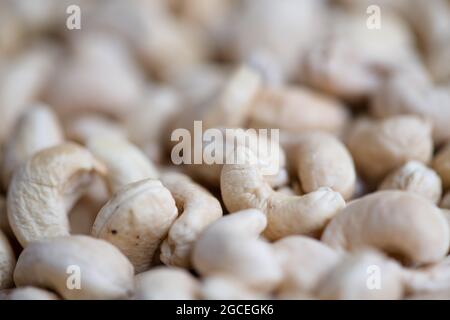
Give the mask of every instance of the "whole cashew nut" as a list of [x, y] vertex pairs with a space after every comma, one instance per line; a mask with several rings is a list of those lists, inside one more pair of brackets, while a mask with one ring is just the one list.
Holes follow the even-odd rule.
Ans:
[[167, 239], [164, 240], [161, 247], [161, 261], [167, 265], [183, 267], [189, 267], [192, 247], [202, 231], [213, 222], [222, 217], [222, 209], [218, 200], [209, 193], [206, 189], [195, 183], [188, 177], [184, 175], [172, 172], [162, 175], [161, 180], [163, 184], [171, 193], [180, 211], [179, 217], [175, 221], [170, 228]]
[[13, 286], [13, 272], [15, 267], [16, 261], [14, 253], [9, 241], [2, 231], [0, 229], [0, 289], [9, 288]]
[[450, 241], [448, 224], [441, 210], [435, 206], [431, 202], [416, 194], [402, 191], [378, 191], [349, 203], [329, 224], [322, 235], [322, 241], [331, 247], [336, 249], [352, 251], [367, 247], [373, 247], [403, 259], [408, 263], [423, 264], [437, 262], [448, 253]]
[[169, 267], [157, 267], [139, 274], [135, 276], [135, 293], [134, 298], [138, 300], [187, 300], [198, 299], [200, 294], [200, 284], [197, 279], [184, 269]]
[[68, 236], [66, 237], [58, 237], [34, 242], [27, 246], [19, 257], [14, 274], [14, 281], [17, 286], [33, 286], [51, 289], [65, 299], [117, 299], [130, 297], [134, 288], [133, 277], [134, 273], [133, 267], [126, 257], [115, 247], [108, 242], [86, 236]]
[[344, 145], [336, 138], [330, 134], [319, 132], [302, 134], [291, 147], [287, 147], [288, 153], [293, 158], [289, 160], [296, 171], [301, 185], [301, 189], [306, 193], [315, 191], [321, 187], [328, 187], [340, 193], [344, 199], [348, 199], [352, 197], [355, 189], [356, 181], [356, 172], [352, 157]]
[[345, 206], [345, 202], [339, 193], [325, 187], [302, 196], [293, 196], [274, 191], [266, 181], [256, 165], [224, 165], [221, 177], [221, 189], [222, 197], [226, 207], [230, 212], [234, 212], [245, 209], [254, 208], [261, 210], [267, 217], [267, 226], [264, 235], [270, 239], [275, 240], [291, 234], [299, 234], [316, 235], [322, 231], [325, 226], [337, 212]]
[[7, 189], [15, 169], [19, 167], [35, 153], [46, 148], [54, 146], [64, 142], [64, 136], [62, 128], [54, 112], [48, 107], [42, 104], [38, 104], [29, 107], [22, 117], [18, 121], [17, 125], [12, 136], [8, 141], [5, 147], [2, 162], [2, 179], [4, 188]]
[[101, 136], [96, 138], [91, 138], [87, 143], [87, 147], [98, 159], [104, 163], [108, 170], [107, 179], [110, 190], [114, 193], [121, 189], [124, 185], [149, 178], [154, 179], [158, 178], [158, 173], [155, 167], [142, 151], [131, 143], [124, 139], [114, 136]]
[[104, 175], [107, 170], [92, 155], [89, 151], [73, 143], [66, 143], [57, 146], [45, 149], [37, 153], [17, 170], [10, 185], [7, 200], [8, 219], [15, 235], [22, 246], [26, 246], [30, 242], [50, 237], [69, 235], [69, 226], [68, 213], [74, 204], [86, 190], [97, 174]]
[[221, 274], [229, 275], [234, 277], [244, 284], [258, 291], [262, 291], [266, 292], [275, 288], [281, 280], [282, 274], [281, 268], [276, 258], [275, 253], [271, 245], [263, 240], [258, 238], [260, 234], [266, 227], [267, 220], [263, 213], [254, 209], [237, 212], [224, 217], [213, 223], [207, 227], [195, 244], [192, 257], [192, 262], [194, 267], [201, 275], [206, 276]]
[[387, 176], [380, 185], [378, 189], [381, 190], [402, 190], [416, 193], [436, 204], [439, 202], [442, 194], [442, 183], [440, 178], [436, 173], [436, 172], [419, 162], [415, 161], [410, 161]]
[[158, 248], [161, 242], [166, 236], [170, 228], [177, 216], [177, 210], [174, 199], [168, 190], [157, 180], [148, 179], [129, 184], [117, 192], [99, 212], [92, 228], [92, 236], [103, 239], [117, 246], [130, 260], [134, 267], [136, 272], [138, 273], [148, 270], [152, 263], [154, 255]]
[[433, 149], [433, 142], [431, 136], [431, 127], [430, 123], [416, 116], [408, 115], [397, 116], [378, 121], [372, 121], [365, 119], [359, 119], [351, 130], [348, 137], [347, 144], [355, 162], [357, 168], [364, 177], [373, 181], [378, 181], [385, 177], [389, 172], [397, 168], [410, 160], [414, 160], [426, 163], [430, 161]]

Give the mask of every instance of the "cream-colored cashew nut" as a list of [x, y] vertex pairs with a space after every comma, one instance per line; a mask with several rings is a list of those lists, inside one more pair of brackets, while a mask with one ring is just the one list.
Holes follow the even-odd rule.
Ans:
[[107, 179], [110, 190], [114, 193], [121, 189], [124, 185], [149, 178], [154, 179], [158, 178], [158, 172], [152, 163], [140, 149], [125, 139], [120, 138], [116, 136], [101, 136], [91, 138], [87, 143], [88, 149], [100, 160], [104, 163], [108, 170]]
[[283, 87], [279, 88], [263, 88], [254, 103], [249, 116], [250, 127], [257, 128], [272, 128], [281, 129], [283, 132], [294, 133], [294, 134], [312, 130], [319, 130], [334, 133], [338, 133], [342, 131], [348, 119], [347, 111], [339, 101], [309, 89], [301, 87]]
[[394, 171], [385, 178], [378, 188], [380, 190], [402, 190], [416, 193], [436, 204], [439, 202], [442, 192], [442, 183], [440, 177], [436, 174], [437, 173], [420, 162], [414, 161], [408, 161], [406, 164]]
[[356, 172], [352, 157], [346, 147], [336, 138], [330, 134], [319, 132], [307, 133], [300, 136], [292, 147], [286, 147], [291, 158], [292, 165], [296, 171], [303, 191], [307, 193], [315, 191], [321, 187], [328, 187], [340, 193], [344, 199], [348, 199], [352, 197], [355, 189], [356, 179]]
[[134, 298], [138, 300], [187, 300], [198, 299], [200, 295], [200, 284], [196, 278], [185, 269], [170, 267], [157, 267], [139, 274], [135, 276], [135, 293]]
[[[60, 300], [60, 298], [54, 293], [44, 289], [28, 286], [24, 287], [16, 288], [9, 292], [5, 293], [5, 300]], [[0, 294], [0, 301], [2, 298]]]
[[33, 286], [50, 289], [56, 292], [65, 299], [119, 299], [131, 297], [134, 288], [133, 277], [133, 267], [126, 257], [114, 246], [105, 241], [86, 236], [69, 236], [65, 237], [58, 237], [34, 242], [25, 248], [19, 257], [14, 274], [14, 280], [17, 287], [28, 286]]
[[9, 288], [13, 286], [13, 272], [15, 267], [16, 261], [14, 253], [9, 241], [4, 233], [0, 229], [0, 289]]
[[66, 143], [57, 146], [45, 149], [37, 153], [17, 170], [10, 185], [7, 201], [8, 218], [13, 232], [22, 246], [26, 246], [29, 242], [51, 237], [69, 235], [70, 230], [69, 226], [68, 213], [75, 203], [86, 190], [97, 174], [103, 175], [107, 172], [103, 165], [96, 160], [88, 150], [74, 143]]
[[320, 281], [315, 291], [318, 297], [322, 299], [356, 300], [390, 300], [402, 298], [403, 292], [403, 286], [400, 267], [395, 261], [388, 259], [377, 252], [366, 251], [368, 252], [360, 252], [346, 257]]
[[62, 128], [55, 114], [48, 106], [41, 104], [35, 104], [27, 109], [23, 116], [19, 120], [11, 138], [7, 141], [3, 155], [2, 164], [2, 179], [4, 188], [7, 189], [15, 170], [19, 167], [35, 153], [43, 149], [57, 145], [64, 142], [64, 136]]
[[175, 200], [176, 204], [179, 209], [179, 216], [171, 226], [167, 237], [162, 244], [160, 260], [167, 265], [183, 267], [189, 267], [191, 262], [190, 259], [192, 247], [202, 231], [210, 224], [218, 219], [222, 216], [222, 209], [219, 201], [205, 189], [191, 180], [188, 176], [173, 172], [162, 174], [161, 181], [170, 192]]
[[99, 212], [92, 228], [92, 235], [105, 240], [113, 244], [117, 247], [129, 258], [137, 273], [145, 271], [149, 269], [152, 263], [154, 255], [158, 248], [161, 242], [166, 236], [170, 228], [177, 216], [177, 210], [174, 199], [168, 190], [157, 180], [148, 179], [132, 183], [127, 185], [118, 191]]
[[420, 196], [413, 193], [401, 191], [378, 191], [349, 203], [329, 224], [322, 235], [322, 241], [334, 249], [352, 251], [368, 247], [373, 247], [400, 258], [406, 263], [423, 264], [437, 262], [447, 254], [450, 243], [449, 229], [448, 224], [441, 210], [429, 201]]
[[431, 135], [432, 126], [429, 122], [413, 115], [393, 116], [383, 120], [376, 121], [365, 119], [358, 119], [350, 132], [347, 140], [347, 144], [355, 162], [357, 168], [362, 175], [369, 180], [378, 181], [382, 179], [391, 171], [397, 168], [410, 160], [414, 160], [426, 163], [430, 161], [433, 150], [433, 143]]
[[450, 186], [450, 143], [444, 146], [436, 155], [432, 162], [432, 165], [434, 169], [442, 179], [443, 187], [447, 190]]
[[321, 279], [328, 272], [340, 261], [340, 254], [335, 251], [324, 244], [312, 238], [301, 236], [289, 236], [277, 241], [273, 244], [274, 248], [282, 262], [284, 274], [283, 281], [279, 290], [279, 294], [287, 295], [289, 293], [307, 293], [312, 291]]
[[258, 210], [253, 209], [238, 212], [224, 217], [208, 226], [194, 245], [192, 260], [193, 266], [202, 276], [219, 275], [223, 274], [233, 276], [242, 283], [256, 290], [266, 292], [275, 288], [281, 280], [282, 274], [281, 268], [276, 258], [275, 252], [269, 243], [259, 238], [260, 233], [265, 229], [267, 220], [264, 214]]
[[224, 203], [229, 212], [234, 212], [245, 209], [254, 208], [261, 210], [267, 217], [267, 227], [264, 233], [265, 236], [272, 240], [276, 240], [288, 235], [295, 234], [299, 234], [316, 235], [322, 231], [325, 226], [337, 212], [345, 206], [345, 202], [340, 194], [326, 187], [317, 190], [302, 196], [292, 196], [274, 191], [266, 181], [257, 166], [253, 165], [224, 165], [221, 177], [221, 192]]

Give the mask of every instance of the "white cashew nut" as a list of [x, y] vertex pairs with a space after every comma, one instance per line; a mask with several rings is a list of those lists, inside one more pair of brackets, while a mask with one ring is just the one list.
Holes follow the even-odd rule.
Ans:
[[281, 280], [282, 272], [275, 255], [275, 252], [270, 244], [258, 238], [261, 232], [265, 229], [267, 221], [263, 213], [257, 210], [253, 209], [239, 212], [226, 216], [211, 224], [202, 234], [195, 244], [193, 252], [192, 261], [194, 268], [203, 276], [222, 274], [233, 276], [246, 285], [256, 290], [266, 292], [275, 288]]
[[336, 249], [352, 251], [368, 247], [374, 247], [405, 260], [406, 263], [423, 264], [437, 262], [447, 254], [450, 242], [448, 224], [441, 210], [435, 206], [431, 202], [416, 194], [402, 191], [379, 191], [351, 202], [329, 223], [322, 236], [322, 241]]
[[68, 213], [75, 203], [86, 190], [97, 174], [104, 175], [107, 170], [92, 155], [89, 151], [73, 143], [66, 143], [57, 146], [45, 149], [37, 153], [17, 170], [10, 185], [7, 201], [8, 218], [13, 232], [22, 246], [26, 246], [29, 242], [50, 237], [69, 235], [69, 226]]
[[130, 260], [138, 273], [148, 270], [152, 263], [155, 254], [161, 242], [166, 236], [170, 228], [177, 216], [177, 210], [174, 199], [168, 190], [157, 180], [148, 179], [129, 184], [117, 192], [99, 212], [92, 228], [92, 236], [106, 240], [113, 244], [121, 250]]
[[27, 246], [19, 257], [14, 274], [14, 281], [17, 286], [33, 286], [50, 289], [56, 292], [65, 299], [118, 299], [130, 297], [134, 288], [133, 277], [134, 273], [133, 267], [126, 257], [115, 247], [108, 242], [86, 236], [69, 236], [65, 237], [58, 237], [34, 242]]
[[222, 209], [218, 200], [209, 193], [206, 189], [195, 183], [188, 177], [184, 175], [172, 172], [162, 175], [161, 180], [163, 184], [171, 193], [180, 211], [179, 216], [171, 226], [167, 237], [162, 244], [160, 260], [167, 265], [183, 267], [189, 267], [192, 247], [202, 231], [213, 222], [222, 217]]

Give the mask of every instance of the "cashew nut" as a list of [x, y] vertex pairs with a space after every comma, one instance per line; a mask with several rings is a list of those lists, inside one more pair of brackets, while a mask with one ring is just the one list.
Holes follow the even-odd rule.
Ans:
[[148, 179], [132, 183], [127, 185], [118, 191], [99, 212], [92, 228], [92, 236], [106, 240], [117, 247], [129, 258], [137, 273], [148, 270], [152, 263], [153, 257], [161, 242], [166, 236], [172, 224], [175, 220], [177, 216], [177, 210], [174, 199], [168, 190], [157, 180]]
[[378, 191], [349, 203], [329, 224], [322, 235], [322, 241], [336, 249], [352, 251], [367, 247], [373, 247], [405, 260], [405, 262], [416, 264], [423, 264], [437, 262], [447, 254], [450, 242], [448, 224], [441, 210], [422, 197], [413, 193], [401, 191]]
[[65, 299], [117, 299], [131, 297], [134, 288], [133, 277], [133, 267], [126, 257], [114, 246], [105, 241], [85, 236], [76, 236], [58, 237], [34, 242], [27, 246], [19, 257], [14, 273], [14, 281], [17, 286], [33, 286], [50, 289], [56, 292]]
[[[9, 292], [5, 293], [5, 300], [61, 300], [55, 293], [39, 288], [27, 286], [28, 287], [15, 288]], [[2, 298], [0, 294], [0, 301]]]
[[68, 143], [45, 149], [37, 153], [17, 170], [10, 185], [7, 200], [8, 220], [15, 235], [22, 246], [26, 246], [29, 242], [49, 237], [69, 235], [69, 228], [68, 213], [74, 204], [84, 192], [97, 174], [105, 175], [105, 168], [85, 149], [73, 143]]
[[96, 138], [91, 138], [87, 143], [87, 147], [98, 159], [104, 163], [108, 170], [107, 179], [110, 190], [114, 193], [121, 189], [124, 185], [149, 178], [156, 179], [158, 175], [156, 168], [141, 150], [126, 140], [118, 137], [108, 136], [101, 136]]
[[439, 202], [442, 192], [442, 183], [440, 178], [436, 173], [436, 172], [417, 161], [409, 161], [404, 165], [388, 175], [380, 185], [378, 189], [381, 190], [402, 190], [416, 193], [431, 201], [436, 204]]
[[243, 284], [258, 291], [268, 292], [277, 286], [281, 279], [282, 275], [281, 268], [276, 259], [275, 252], [270, 244], [258, 238], [260, 234], [266, 227], [267, 220], [263, 213], [254, 209], [237, 212], [224, 217], [208, 226], [195, 243], [192, 258], [192, 262], [194, 267], [201, 275], [206, 276], [221, 274], [233, 276]]
[[198, 299], [200, 292], [200, 283], [187, 271], [188, 270], [170, 267], [157, 267], [139, 274], [135, 276], [135, 293], [134, 298], [140, 300], [185, 300]]
[[40, 104], [29, 107], [22, 117], [20, 118], [11, 138], [7, 143], [4, 151], [2, 163], [2, 175], [3, 187], [7, 188], [11, 180], [14, 170], [19, 167], [34, 154], [40, 150], [60, 144], [64, 141], [62, 129], [56, 116], [51, 109], [44, 105]]
[[348, 136], [347, 144], [355, 162], [357, 168], [363, 176], [370, 180], [380, 180], [386, 176], [389, 172], [397, 168], [410, 160], [416, 160], [427, 164], [431, 159], [433, 148], [433, 142], [431, 136], [431, 127], [430, 123], [415, 116], [406, 116], [397, 116], [378, 121], [371, 121], [367, 119], [360, 119], [354, 126]]
[[244, 285], [242, 282], [228, 275], [213, 275], [205, 278], [201, 286], [201, 295], [203, 299], [210, 300], [256, 300], [268, 298], [265, 295], [255, 290], [253, 290]]
[[172, 265], [182, 267], [189, 267], [192, 247], [202, 231], [210, 224], [218, 219], [222, 216], [222, 209], [218, 200], [209, 193], [206, 189], [195, 183], [188, 177], [184, 175], [172, 172], [164, 174], [161, 178], [162, 183], [171, 193], [180, 211], [179, 217], [175, 221], [170, 228], [167, 239], [164, 240], [161, 247], [161, 261], [167, 265]]
[[267, 217], [267, 226], [264, 235], [270, 239], [275, 240], [291, 234], [301, 234], [316, 235], [321, 232], [330, 219], [341, 209], [345, 206], [345, 202], [339, 193], [333, 191], [329, 188], [325, 187], [302, 196], [292, 196], [274, 191], [264, 179], [257, 166], [253, 165], [230, 165], [223, 166], [221, 178], [221, 192], [224, 203], [229, 212], [234, 212], [245, 209], [254, 208], [261, 210]]

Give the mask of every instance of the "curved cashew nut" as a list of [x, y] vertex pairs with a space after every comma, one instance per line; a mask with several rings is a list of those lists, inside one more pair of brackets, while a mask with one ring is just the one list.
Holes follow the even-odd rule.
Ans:
[[99, 212], [92, 228], [92, 235], [96, 237], [104, 239], [118, 247], [131, 261], [137, 273], [148, 270], [152, 263], [154, 255], [161, 242], [166, 236], [170, 228], [177, 216], [177, 210], [174, 199], [168, 190], [157, 180], [149, 179], [129, 184], [117, 192]]
[[333, 191], [329, 188], [319, 188], [318, 190], [302, 196], [292, 196], [274, 191], [264, 179], [257, 166], [251, 165], [224, 165], [221, 177], [221, 191], [223, 200], [227, 209], [231, 212], [245, 209], [254, 208], [258, 209], [266, 214], [268, 223], [264, 235], [270, 239], [275, 240], [291, 234], [309, 234], [314, 235], [320, 232], [336, 213], [345, 206], [345, 202], [339, 193]]
[[400, 299], [403, 295], [403, 286], [400, 267], [396, 262], [387, 258], [376, 252], [367, 251], [369, 252], [362, 252], [346, 257], [320, 281], [315, 291], [318, 297], [322, 299], [330, 299], [351, 300], [355, 299], [362, 300], [375, 300], [380, 299], [387, 300]]
[[300, 136], [292, 147], [287, 147], [289, 153], [292, 157], [293, 167], [297, 172], [301, 185], [302, 190], [306, 193], [315, 191], [321, 187], [328, 187], [340, 193], [344, 199], [348, 199], [352, 197], [355, 189], [356, 181], [356, 172], [352, 157], [344, 145], [336, 138], [329, 134], [319, 132], [315, 133], [308, 133]]
[[14, 171], [34, 154], [39, 151], [44, 149], [50, 147], [63, 143], [64, 139], [63, 131], [57, 117], [49, 107], [41, 104], [37, 104], [29, 108], [19, 120], [11, 138], [7, 143], [4, 152], [2, 162], [2, 178], [3, 186], [7, 189], [12, 177]]
[[33, 286], [51, 289], [65, 299], [117, 299], [130, 297], [134, 288], [133, 277], [134, 273], [133, 267], [126, 257], [115, 247], [108, 242], [86, 236], [75, 236], [59, 237], [33, 242], [26, 247], [19, 257], [14, 274], [14, 280], [17, 286]]
[[192, 263], [195, 268], [201, 275], [206, 276], [218, 274], [224, 274], [232, 276], [251, 288], [262, 291], [270, 291], [278, 284], [282, 277], [282, 273], [273, 249], [270, 244], [258, 238], [261, 232], [265, 229], [267, 221], [263, 213], [257, 210], [245, 210], [222, 218], [208, 226], [195, 243], [192, 258]]
[[397, 168], [409, 160], [416, 160], [427, 164], [431, 158], [433, 150], [433, 143], [431, 135], [431, 127], [430, 123], [416, 116], [406, 116], [397, 116], [378, 121], [372, 121], [365, 119], [360, 119], [352, 129], [348, 137], [347, 143], [356, 165], [363, 176], [370, 180], [378, 181], [383, 178], [391, 171]]
[[450, 143], [446, 145], [437, 153], [437, 154], [433, 160], [432, 165], [434, 169], [442, 179], [443, 187], [447, 190], [450, 186]]
[[105, 168], [92, 155], [89, 151], [73, 143], [66, 143], [61, 145], [45, 149], [37, 153], [17, 170], [10, 185], [7, 200], [8, 219], [15, 235], [22, 246], [26, 246], [29, 242], [49, 237], [69, 235], [69, 229], [68, 212], [93, 180], [96, 174], [105, 174]]
[[311, 238], [302, 236], [288, 236], [278, 241], [273, 244], [274, 248], [281, 259], [284, 273], [283, 281], [279, 290], [282, 295], [289, 293], [310, 292], [314, 289], [322, 277], [338, 263], [340, 258], [339, 254], [321, 242]]
[[146, 179], [156, 179], [158, 176], [157, 170], [141, 150], [126, 140], [117, 137], [109, 136], [100, 137], [90, 139], [87, 143], [88, 148], [98, 159], [104, 163], [108, 170], [107, 178], [109, 187], [114, 194], [127, 184]]
[[422, 197], [412, 193], [400, 191], [379, 191], [349, 203], [329, 224], [322, 235], [322, 241], [334, 248], [352, 251], [366, 247], [374, 247], [404, 259], [409, 263], [422, 264], [437, 262], [447, 254], [450, 242], [448, 224], [441, 210]]
[[200, 292], [200, 285], [197, 279], [184, 269], [169, 267], [157, 267], [139, 274], [135, 276], [135, 293], [134, 298], [138, 300], [187, 300], [198, 299]]
[[[5, 294], [5, 300], [61, 300], [55, 293], [39, 288], [27, 286], [27, 287], [16, 288]], [[1, 296], [0, 299], [1, 301]]]
[[0, 229], [0, 289], [9, 288], [13, 286], [13, 272], [15, 267], [16, 261], [14, 253], [9, 241]]
[[400, 190], [412, 192], [421, 195], [425, 198], [436, 204], [439, 202], [442, 194], [442, 183], [440, 178], [436, 173], [436, 172], [417, 161], [410, 161], [387, 176], [380, 185], [378, 189], [381, 190]]
[[202, 231], [210, 224], [218, 219], [222, 216], [222, 209], [218, 200], [209, 193], [206, 189], [195, 183], [188, 177], [184, 175], [176, 173], [167, 173], [162, 176], [161, 180], [163, 184], [171, 193], [174, 198], [178, 208], [182, 211], [179, 217], [171, 226], [167, 237], [162, 244], [160, 260], [167, 265], [172, 265], [182, 267], [189, 267], [192, 247]]
[[275, 128], [280, 129], [284, 132], [295, 133], [301, 133], [306, 131], [315, 130], [326, 131], [332, 133], [338, 133], [342, 131], [348, 119], [348, 114], [345, 108], [338, 100], [325, 96], [306, 88], [295, 87], [281, 87], [279, 88], [264, 88], [257, 97], [254, 103], [249, 117], [250, 127], [257, 128]]

